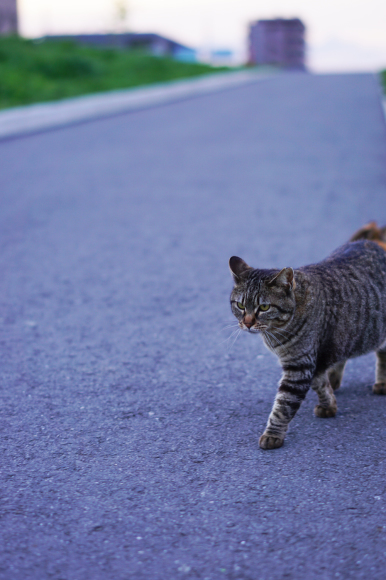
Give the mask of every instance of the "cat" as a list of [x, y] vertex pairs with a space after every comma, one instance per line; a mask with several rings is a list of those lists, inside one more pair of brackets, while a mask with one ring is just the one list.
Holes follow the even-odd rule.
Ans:
[[346, 360], [372, 351], [376, 351], [376, 381], [373, 387], [374, 394], [386, 394], [386, 228], [379, 228], [373, 221], [354, 234], [350, 241], [321, 262], [295, 269], [288, 267], [281, 269], [254, 269], [238, 256], [230, 257], [229, 265], [234, 281], [234, 286], [230, 299], [232, 312], [238, 320], [241, 329], [261, 335], [266, 346], [278, 356], [283, 372], [278, 391], [266, 428], [259, 440], [261, 449], [274, 449], [282, 446], [290, 422], [298, 410], [310, 387], [316, 391], [319, 400], [314, 410], [316, 416], [323, 418], [334, 417], [337, 411], [337, 405], [334, 393], [341, 385]]

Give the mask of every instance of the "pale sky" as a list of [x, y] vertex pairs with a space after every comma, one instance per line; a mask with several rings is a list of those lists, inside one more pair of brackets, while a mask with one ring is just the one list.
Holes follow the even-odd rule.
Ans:
[[[248, 23], [259, 18], [284, 17], [301, 17], [307, 28], [308, 62], [311, 69], [316, 71], [365, 70], [375, 70], [386, 67], [386, 0], [251, 0], [18, 0], [21, 34], [32, 37], [52, 33], [93, 32], [120, 31], [125, 29], [135, 32], [156, 32], [198, 49], [205, 50], [220, 48], [231, 48], [241, 57], [245, 54]], [[126, 8], [128, 14], [124, 22], [118, 15], [122, 7]]]

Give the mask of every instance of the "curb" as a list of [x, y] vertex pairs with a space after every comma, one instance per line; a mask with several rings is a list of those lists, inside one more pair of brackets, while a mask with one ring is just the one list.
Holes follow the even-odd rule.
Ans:
[[67, 99], [55, 102], [42, 103], [8, 109], [0, 112], [0, 139], [24, 135], [89, 120], [125, 112], [147, 108], [193, 96], [207, 94], [257, 81], [272, 76], [272, 72], [266, 71], [239, 71], [227, 73], [219, 73], [192, 79], [175, 81], [144, 87], [119, 90]]

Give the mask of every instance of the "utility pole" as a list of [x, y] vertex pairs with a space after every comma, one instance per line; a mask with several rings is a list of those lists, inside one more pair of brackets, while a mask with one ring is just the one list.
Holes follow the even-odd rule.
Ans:
[[128, 30], [128, 17], [129, 11], [128, 4], [128, 0], [114, 0], [114, 31], [118, 33], [127, 32]]

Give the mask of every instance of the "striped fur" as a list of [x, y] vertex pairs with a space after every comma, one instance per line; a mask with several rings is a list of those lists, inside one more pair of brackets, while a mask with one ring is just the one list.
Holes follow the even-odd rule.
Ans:
[[379, 394], [386, 394], [386, 253], [377, 240], [360, 239], [342, 246], [324, 261], [294, 270], [285, 267], [282, 271], [252, 269], [241, 258], [231, 257], [230, 266], [235, 283], [231, 296], [231, 308], [243, 330], [261, 334], [266, 346], [278, 356], [283, 370], [283, 374], [266, 429], [259, 442], [263, 449], [279, 448], [283, 443], [289, 423], [298, 410], [310, 387], [316, 391], [319, 401], [314, 411], [318, 417], [333, 417], [338, 409], [334, 393], [340, 386], [346, 360], [373, 351], [377, 352], [376, 381], [372, 391]]

